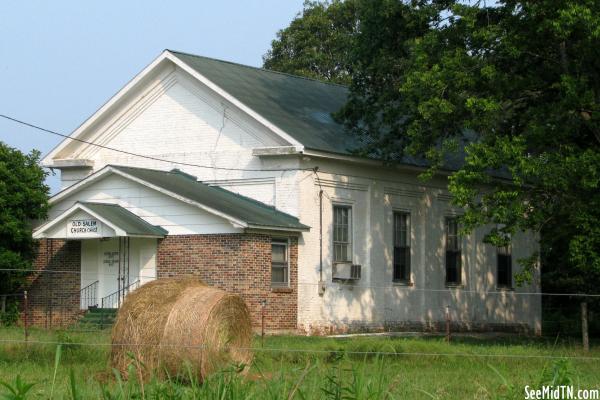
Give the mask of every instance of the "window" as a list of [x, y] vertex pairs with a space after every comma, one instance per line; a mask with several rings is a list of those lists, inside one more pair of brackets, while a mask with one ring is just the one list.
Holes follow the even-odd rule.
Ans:
[[499, 247], [497, 249], [497, 286], [499, 287], [512, 288], [512, 256], [511, 245]]
[[334, 206], [333, 211], [333, 244], [334, 248], [333, 255], [333, 262], [335, 263], [352, 262], [351, 223], [351, 207], [345, 206]]
[[272, 271], [271, 282], [272, 286], [280, 287], [289, 285], [289, 263], [288, 240], [272, 239]]
[[445, 260], [446, 270], [446, 284], [456, 285], [461, 283], [461, 257], [460, 238], [458, 234], [458, 220], [454, 217], [449, 217], [445, 219], [446, 243], [446, 256]]
[[403, 212], [394, 212], [393, 216], [394, 220], [394, 233], [393, 238], [394, 242], [393, 265], [393, 280], [396, 281], [410, 282], [410, 214]]

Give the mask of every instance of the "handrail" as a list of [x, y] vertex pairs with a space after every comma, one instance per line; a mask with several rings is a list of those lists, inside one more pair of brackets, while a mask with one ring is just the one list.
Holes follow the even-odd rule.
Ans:
[[79, 293], [80, 295], [80, 302], [83, 306], [84, 310], [98, 305], [97, 298], [97, 288], [99, 283], [99, 279], [82, 288]]
[[90, 308], [98, 306], [97, 292], [99, 280], [93, 282], [82, 288], [77, 292], [65, 297], [60, 297], [58, 300], [59, 311], [62, 315], [60, 324], [67, 324], [77, 316], [81, 310], [87, 310]]
[[84, 287], [79, 291], [82, 292], [87, 289], [91, 287], [92, 286], [97, 285], [99, 282], [99, 280], [97, 280], [93, 282]]
[[[138, 279], [122, 289], [116, 291], [102, 298], [101, 301], [102, 308], [119, 308], [122, 300], [129, 292], [138, 288], [140, 283], [139, 279]], [[137, 286], [136, 287], [132, 289], [133, 286]]]

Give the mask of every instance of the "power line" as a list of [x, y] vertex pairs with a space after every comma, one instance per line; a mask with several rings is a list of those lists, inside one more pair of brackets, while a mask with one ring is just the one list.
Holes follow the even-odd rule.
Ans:
[[314, 168], [289, 168], [267, 169], [263, 169], [224, 167], [220, 167], [183, 162], [164, 159], [152, 156], [144, 155], [99, 144], [70, 136], [30, 123], [6, 115], [0, 114], [1, 117], [16, 123], [26, 126], [54, 135], [67, 139], [87, 144], [93, 146], [112, 151], [132, 156], [156, 161], [185, 166], [209, 169], [250, 172], [276, 172], [299, 171], [312, 171]]
[[[166, 163], [199, 168], [229, 171], [254, 172], [280, 172], [303, 171], [315, 172], [317, 168], [319, 172], [335, 176], [343, 176], [352, 178], [372, 180], [396, 183], [436, 190], [446, 190], [446, 188], [422, 183], [414, 184], [416, 183], [395, 179], [382, 179], [369, 176], [344, 173], [333, 172], [322, 170], [317, 167], [295, 168], [278, 168], [270, 169], [248, 168], [220, 167], [209, 165], [205, 165], [169, 160], [157, 157], [140, 154], [107, 146], [77, 138], [54, 131], [50, 129], [9, 116], [0, 113], [0, 117], [8, 120], [37, 130], [64, 138], [108, 150], [132, 156]], [[319, 185], [321, 185], [321, 181], [317, 178]], [[327, 197], [329, 196], [324, 192]]]

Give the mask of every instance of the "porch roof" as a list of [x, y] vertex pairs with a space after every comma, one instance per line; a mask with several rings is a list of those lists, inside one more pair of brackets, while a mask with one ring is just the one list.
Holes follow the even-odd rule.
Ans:
[[201, 182], [195, 177], [178, 170], [165, 171], [142, 168], [111, 165], [110, 167], [140, 180], [151, 184], [182, 197], [206, 206], [223, 214], [245, 223], [248, 228], [285, 230], [294, 231], [309, 231], [310, 227], [299, 222], [298, 218], [278, 210], [274, 207], [261, 202], [216, 186], [211, 186]]
[[164, 236], [168, 234], [168, 231], [159, 226], [152, 225], [126, 209], [116, 204], [85, 202], [79, 202], [83, 205], [101, 217], [123, 230], [129, 236]]
[[[151, 237], [163, 237], [168, 234], [168, 231], [159, 226], [152, 225], [133, 213], [122, 207], [116, 204], [88, 202], [77, 202], [71, 207], [60, 215], [37, 228], [33, 233], [33, 237], [37, 239], [44, 238], [66, 238], [77, 239], [96, 238], [110, 236]], [[88, 232], [81, 234], [69, 234], [69, 230], [64, 226], [61, 227], [61, 223], [77, 216], [81, 216], [81, 212], [87, 218], [93, 218], [99, 220], [102, 225], [92, 232]]]

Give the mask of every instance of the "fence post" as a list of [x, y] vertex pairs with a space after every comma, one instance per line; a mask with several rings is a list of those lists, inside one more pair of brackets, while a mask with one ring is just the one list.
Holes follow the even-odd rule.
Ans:
[[589, 350], [589, 343], [588, 320], [588, 311], [587, 302], [585, 301], [581, 303], [581, 320], [582, 338], [583, 350], [588, 353]]
[[446, 307], [446, 340], [449, 344], [451, 338], [450, 329], [450, 307], [448, 304]]
[[265, 324], [265, 309], [267, 301], [265, 300], [260, 301], [261, 307], [261, 347], [264, 347]]
[[28, 329], [28, 293], [26, 289], [24, 292], [24, 325], [25, 343], [26, 341], [27, 343], [29, 334]]

